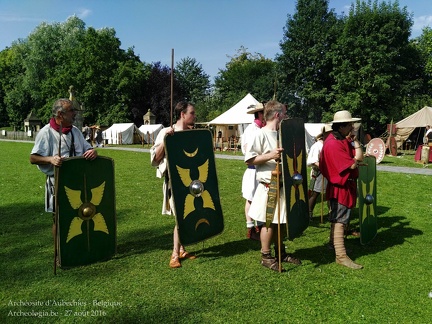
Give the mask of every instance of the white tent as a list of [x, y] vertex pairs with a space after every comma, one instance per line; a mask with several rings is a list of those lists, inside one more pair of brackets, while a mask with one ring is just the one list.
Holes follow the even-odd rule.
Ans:
[[107, 144], [134, 144], [134, 134], [141, 136], [143, 135], [135, 125], [134, 123], [117, 123], [119, 124], [114, 124], [109, 128], [102, 132], [103, 137], [107, 142]]
[[316, 136], [320, 134], [325, 124], [323, 123], [304, 123], [305, 133], [306, 151], [309, 152], [310, 148], [316, 141]]
[[[428, 125], [432, 125], [432, 107], [425, 107], [402, 120], [396, 123], [396, 139], [398, 143], [398, 148], [405, 141], [406, 141], [416, 127], [425, 127]], [[420, 140], [422, 143], [422, 138]], [[420, 135], [423, 136], [423, 134]]]
[[163, 125], [161, 124], [145, 124], [141, 126], [140, 125], [139, 129], [143, 136], [145, 143], [150, 144], [154, 144], [156, 138], [158, 134], [163, 127]]
[[229, 138], [227, 137], [234, 136], [239, 137], [247, 125], [253, 122], [254, 118], [254, 114], [247, 114], [247, 110], [250, 105], [256, 105], [258, 102], [249, 92], [245, 97], [229, 109], [208, 123], [208, 125], [216, 125], [215, 134], [221, 131], [224, 138]]

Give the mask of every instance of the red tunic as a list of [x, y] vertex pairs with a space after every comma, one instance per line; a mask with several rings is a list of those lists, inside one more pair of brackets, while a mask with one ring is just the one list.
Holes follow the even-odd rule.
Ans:
[[321, 172], [328, 181], [326, 192], [327, 199], [337, 199], [338, 203], [350, 208], [355, 208], [357, 192], [356, 180], [358, 177], [358, 169], [349, 169], [355, 161], [354, 158], [355, 150], [350, 139], [337, 139], [332, 132], [327, 138], [324, 143], [319, 162]]

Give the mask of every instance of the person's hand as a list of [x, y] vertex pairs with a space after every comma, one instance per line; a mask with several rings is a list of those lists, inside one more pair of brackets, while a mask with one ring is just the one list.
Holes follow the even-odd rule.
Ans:
[[271, 156], [271, 159], [273, 159], [277, 161], [279, 161], [281, 157], [281, 154], [283, 150], [283, 148], [278, 148], [274, 149], [274, 150], [270, 152]]
[[175, 134], [174, 133], [174, 129], [175, 128], [171, 127], [166, 131], [166, 134], [171, 135]]
[[56, 156], [52, 156], [51, 159], [50, 163], [55, 166], [58, 167], [60, 167], [62, 163], [63, 159], [63, 158], [57, 155]]
[[97, 152], [93, 149], [91, 149], [84, 152], [83, 156], [88, 160], [92, 160], [96, 158], [97, 156]]

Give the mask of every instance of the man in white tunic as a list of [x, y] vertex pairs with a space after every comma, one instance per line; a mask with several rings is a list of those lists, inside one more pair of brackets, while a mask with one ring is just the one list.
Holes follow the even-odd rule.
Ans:
[[[264, 114], [266, 125], [257, 132], [253, 142], [248, 148], [245, 155], [245, 160], [248, 165], [255, 165], [256, 169], [256, 176], [259, 183], [252, 201], [249, 211], [249, 216], [256, 221], [259, 226], [262, 226], [260, 233], [262, 265], [276, 271], [279, 271], [278, 259], [271, 254], [271, 244], [274, 243], [276, 255], [279, 255], [277, 247], [281, 245], [281, 261], [297, 264], [301, 264], [301, 261], [286, 253], [284, 245], [282, 243], [282, 234], [280, 242], [276, 241], [278, 237], [277, 232], [278, 221], [281, 225], [286, 223], [286, 211], [284, 190], [280, 190], [280, 198], [277, 203], [280, 207], [276, 206], [272, 224], [266, 228], [266, 213], [269, 187], [271, 182], [272, 171], [275, 170], [277, 162], [275, 162], [280, 160], [283, 149], [278, 144], [278, 133], [280, 122], [286, 117], [286, 106], [276, 101], [270, 101], [265, 105]], [[279, 209], [280, 215], [277, 214]]]
[[311, 167], [310, 181], [309, 190], [309, 215], [311, 222], [313, 219], [313, 211], [316, 204], [316, 200], [321, 193], [325, 193], [325, 189], [327, 185], [327, 181], [322, 175], [319, 168], [319, 159], [323, 144], [325, 140], [332, 130], [331, 125], [325, 125], [322, 129], [320, 134], [316, 135], [316, 141], [311, 147], [306, 162], [307, 166]]
[[[244, 173], [242, 181], [242, 195], [245, 200], [245, 212], [247, 232], [247, 238], [255, 240], [259, 240], [259, 227], [255, 225], [253, 220], [249, 217], [248, 212], [258, 184], [256, 177], [256, 170], [254, 165], [248, 165], [248, 166]], [[242, 135], [241, 140], [241, 148], [244, 155], [245, 155], [248, 147], [253, 140], [257, 131], [265, 125], [264, 116], [264, 106], [261, 102], [256, 105], [252, 105], [248, 107], [248, 114], [254, 114], [254, 120], [251, 124], [247, 126]]]

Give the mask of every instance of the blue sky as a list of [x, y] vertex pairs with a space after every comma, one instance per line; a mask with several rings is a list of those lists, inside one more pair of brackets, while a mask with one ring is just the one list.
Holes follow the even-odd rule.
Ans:
[[[171, 67], [171, 50], [174, 49], [175, 62], [186, 57], [195, 58], [202, 66], [205, 72], [212, 77], [216, 76], [219, 69], [224, 69], [225, 65], [242, 45], [253, 53], [259, 53], [272, 60], [280, 52], [279, 43], [283, 37], [283, 27], [285, 26], [288, 14], [294, 14], [296, 0], [86, 0], [0, 0], [0, 51], [10, 45], [15, 40], [26, 37], [42, 22], [64, 22], [68, 17], [75, 15], [82, 19], [88, 27], [100, 28], [107, 27], [114, 28], [123, 48], [134, 47], [134, 51], [145, 63], [158, 62]], [[414, 24], [411, 37], [419, 36], [423, 27], [428, 26], [432, 27], [432, 1], [418, 0], [399, 0], [400, 7], [407, 6], [408, 11], [414, 15]], [[329, 0], [329, 7], [335, 9], [335, 13], [349, 12], [349, 6], [355, 0]]]

